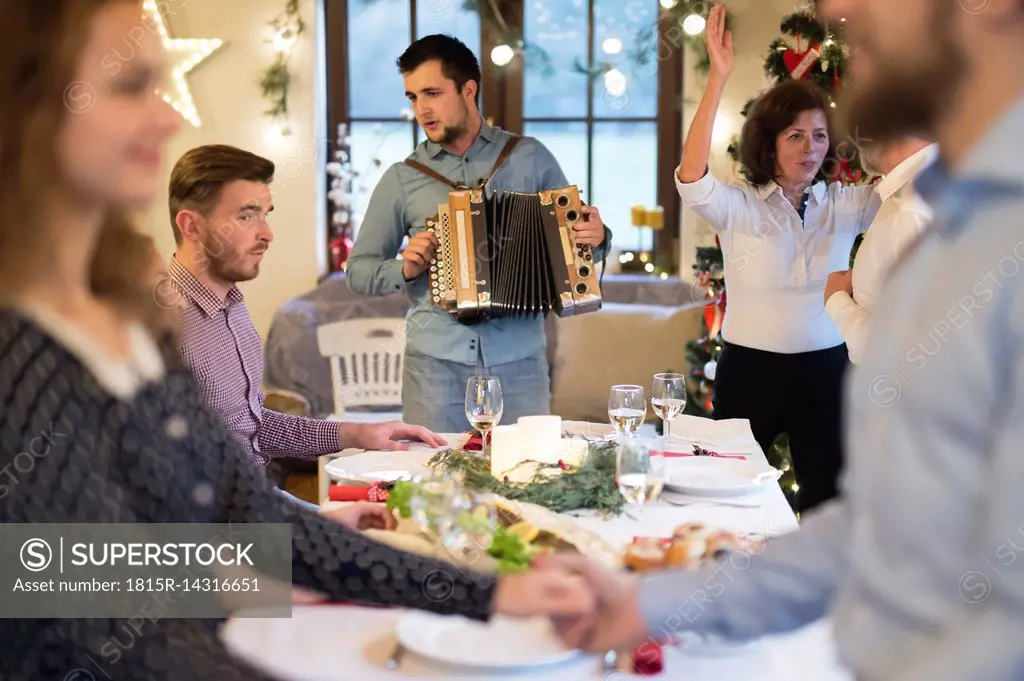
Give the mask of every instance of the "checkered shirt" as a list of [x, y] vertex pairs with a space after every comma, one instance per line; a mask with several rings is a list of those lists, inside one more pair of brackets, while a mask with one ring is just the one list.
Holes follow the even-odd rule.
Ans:
[[181, 332], [181, 355], [197, 379], [208, 403], [219, 415], [255, 463], [266, 466], [271, 457], [285, 456], [310, 459], [340, 450], [338, 422], [288, 415], [264, 408], [262, 343], [245, 305], [241, 291], [233, 285], [223, 301], [202, 283], [173, 256], [167, 265], [171, 285], [182, 297], [177, 309]]

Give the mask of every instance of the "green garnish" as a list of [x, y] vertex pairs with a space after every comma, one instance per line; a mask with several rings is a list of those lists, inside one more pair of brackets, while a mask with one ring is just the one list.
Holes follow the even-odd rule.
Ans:
[[389, 510], [398, 510], [401, 517], [406, 518], [411, 517], [411, 511], [410, 502], [416, 491], [416, 484], [410, 481], [399, 480], [395, 482], [393, 487], [389, 491], [386, 506]]
[[529, 569], [532, 556], [535, 551], [526, 545], [520, 537], [510, 533], [505, 527], [499, 526], [494, 534], [491, 545], [486, 553], [498, 561], [498, 568], [500, 572], [505, 573], [523, 572]]

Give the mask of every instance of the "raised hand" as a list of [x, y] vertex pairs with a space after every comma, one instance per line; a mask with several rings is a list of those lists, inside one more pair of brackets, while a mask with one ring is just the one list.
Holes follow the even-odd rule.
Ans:
[[408, 281], [416, 278], [428, 269], [438, 245], [437, 236], [431, 232], [424, 230], [412, 236], [403, 252], [403, 265], [402, 269], [403, 277]]
[[734, 68], [734, 56], [731, 31], [725, 30], [726, 11], [723, 4], [715, 4], [709, 14], [706, 26], [706, 34], [707, 48], [713, 73], [724, 79], [728, 77]]

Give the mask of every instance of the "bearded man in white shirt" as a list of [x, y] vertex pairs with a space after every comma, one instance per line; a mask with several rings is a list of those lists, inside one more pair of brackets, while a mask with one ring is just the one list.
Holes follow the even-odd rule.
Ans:
[[921, 172], [937, 158], [937, 145], [928, 140], [917, 137], [906, 137], [890, 143], [862, 144], [860, 150], [865, 167], [870, 171], [885, 176], [876, 187], [882, 203], [857, 252], [852, 270], [833, 272], [828, 278], [824, 295], [826, 311], [835, 323], [843, 337], [852, 363], [861, 364], [869, 335], [871, 311], [886, 292], [886, 281], [918, 240], [933, 218], [931, 210], [914, 190], [913, 182]]

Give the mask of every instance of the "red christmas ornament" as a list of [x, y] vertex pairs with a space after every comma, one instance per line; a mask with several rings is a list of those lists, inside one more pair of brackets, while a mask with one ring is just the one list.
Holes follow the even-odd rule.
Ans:
[[802, 51], [792, 48], [785, 51], [783, 55], [784, 62], [792, 78], [797, 79], [806, 79], [810, 73], [813, 66], [817, 63], [820, 52], [819, 45], [815, 43], [809, 46], [808, 50]]
[[726, 304], [726, 291], [722, 290], [720, 296], [707, 305], [704, 309], [704, 318], [708, 331], [708, 337], [712, 338], [716, 337], [721, 329], [724, 319]]
[[330, 241], [329, 245], [332, 269], [332, 271], [340, 271], [344, 269], [351, 252], [353, 241], [346, 235], [342, 235]]

